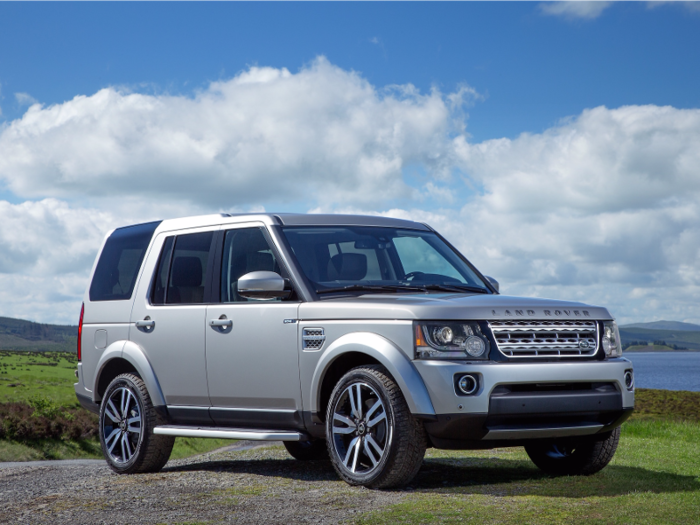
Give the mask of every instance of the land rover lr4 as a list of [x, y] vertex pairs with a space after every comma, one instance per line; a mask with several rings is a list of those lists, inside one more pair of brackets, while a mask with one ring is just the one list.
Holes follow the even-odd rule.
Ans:
[[350, 484], [383, 489], [408, 483], [419, 471], [426, 447], [463, 450], [523, 445], [535, 465], [550, 474], [592, 474], [610, 462], [619, 441], [620, 425], [634, 409], [633, 365], [623, 357], [618, 329], [607, 309], [578, 303], [499, 295], [497, 282], [483, 275], [430, 226], [405, 220], [363, 216], [280, 214], [240, 215], [224, 214], [154, 222], [116, 229], [107, 235], [95, 263], [80, 315], [76, 393], [81, 404], [99, 415], [99, 436], [107, 464], [117, 473], [156, 472], [167, 462], [176, 436], [283, 441], [290, 454], [300, 460], [329, 458], [340, 477]]

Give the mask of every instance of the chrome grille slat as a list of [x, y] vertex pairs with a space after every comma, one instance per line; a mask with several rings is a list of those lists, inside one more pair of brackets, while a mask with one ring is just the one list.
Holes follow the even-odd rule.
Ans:
[[564, 321], [531, 320], [513, 321], [489, 321], [489, 325], [501, 353], [510, 358], [527, 357], [578, 356], [582, 357], [594, 355], [598, 349], [598, 323], [594, 321], [582, 321], [578, 320]]

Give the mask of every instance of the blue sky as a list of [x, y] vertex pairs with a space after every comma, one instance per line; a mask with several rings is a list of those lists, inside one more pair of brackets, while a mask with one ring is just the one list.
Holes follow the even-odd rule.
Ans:
[[541, 132], [562, 118], [601, 105], [612, 107], [634, 104], [672, 105], [677, 108], [694, 108], [700, 105], [700, 13], [673, 4], [651, 8], [643, 3], [619, 3], [607, 9], [595, 20], [575, 19], [544, 15], [536, 2], [369, 3], [152, 3], [2, 3], [0, 9], [0, 76], [4, 98], [1, 105], [4, 119], [15, 119], [26, 109], [12, 100], [12, 92], [25, 92], [45, 105], [57, 103], [113, 85], [160, 92], [189, 93], [213, 80], [230, 77], [252, 65], [284, 67], [294, 72], [321, 54], [343, 69], [358, 71], [375, 86], [411, 83], [424, 92], [435, 85], [447, 92], [466, 82], [484, 97], [469, 108], [469, 131], [475, 140], [516, 136], [524, 131]]
[[0, 3], [0, 314], [52, 322], [73, 322], [98, 244], [108, 228], [142, 220], [224, 210], [316, 211], [378, 213], [428, 221], [442, 231], [484, 271], [500, 279], [506, 293], [572, 299], [606, 305], [623, 322], [671, 319], [700, 322], [700, 109], [700, 4], [480, 2], [414, 3], [31, 3]]

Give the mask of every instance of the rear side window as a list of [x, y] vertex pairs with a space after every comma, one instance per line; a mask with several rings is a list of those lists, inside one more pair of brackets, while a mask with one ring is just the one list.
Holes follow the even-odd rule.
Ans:
[[156, 305], [171, 304], [204, 304], [205, 287], [211, 249], [214, 236], [213, 232], [187, 234], [168, 238], [164, 243], [152, 289], [151, 303]]
[[107, 240], [100, 256], [90, 288], [89, 296], [91, 302], [104, 301], [130, 300], [135, 284], [137, 275], [154, 232], [160, 223], [159, 221], [148, 223], [116, 229]]

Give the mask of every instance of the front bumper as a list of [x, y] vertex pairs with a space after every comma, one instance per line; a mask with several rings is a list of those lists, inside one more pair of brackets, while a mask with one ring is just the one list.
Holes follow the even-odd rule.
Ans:
[[[534, 439], [564, 438], [608, 432], [621, 424], [632, 412], [634, 405], [634, 389], [625, 387], [624, 373], [632, 369], [632, 363], [622, 357], [604, 361], [566, 362], [481, 362], [413, 361], [430, 394], [437, 418], [424, 422], [434, 446], [441, 448], [480, 448], [506, 445], [515, 445]], [[478, 379], [478, 389], [471, 395], [460, 395], [455, 387], [455, 378], [468, 373]]]

